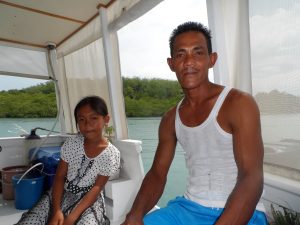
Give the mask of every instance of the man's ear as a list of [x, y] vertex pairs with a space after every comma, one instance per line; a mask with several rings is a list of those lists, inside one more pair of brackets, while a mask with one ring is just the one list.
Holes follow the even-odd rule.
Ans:
[[172, 58], [167, 58], [167, 62], [169, 66], [169, 68], [172, 69], [170, 70], [174, 72], [173, 62]]
[[215, 64], [217, 60], [218, 56], [216, 52], [212, 52], [210, 55], [210, 63], [209, 68], [212, 68]]

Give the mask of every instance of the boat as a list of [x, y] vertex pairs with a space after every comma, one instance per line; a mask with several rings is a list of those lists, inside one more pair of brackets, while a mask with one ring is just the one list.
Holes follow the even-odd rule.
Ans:
[[[28, 156], [31, 149], [44, 147], [61, 146], [68, 134], [76, 132], [76, 126], [72, 115], [72, 111], [79, 99], [84, 96], [93, 94], [102, 96], [107, 102], [112, 119], [111, 124], [114, 128], [113, 144], [121, 151], [122, 165], [118, 178], [108, 181], [104, 191], [107, 213], [112, 225], [121, 224], [130, 208], [144, 176], [144, 170], [141, 156], [142, 148], [141, 141], [128, 139], [128, 135], [121, 75], [117, 31], [131, 22], [137, 19], [161, 3], [164, 0], [90, 0], [86, 1], [74, 0], [63, 0], [58, 2], [50, 0], [37, 1], [19, 0], [0, 0], [0, 41], [1, 51], [5, 51], [9, 54], [17, 52], [26, 57], [30, 53], [37, 56], [31, 59], [35, 69], [19, 70], [12, 71], [4, 67], [0, 67], [0, 74], [4, 75], [24, 77], [53, 81], [55, 83], [58, 113], [57, 120], [61, 128], [61, 133], [45, 135], [40, 139], [29, 139], [25, 137], [18, 137], [0, 138], [0, 168], [28, 164], [29, 160]], [[212, 32], [214, 50], [218, 51], [219, 57], [218, 62], [214, 69], [214, 82], [238, 88], [252, 94], [249, 13], [249, 2], [245, 0], [233, 0], [229, 1], [207, 0], [207, 9], [209, 26]], [[264, 183], [265, 191], [263, 199], [269, 218], [272, 220], [271, 205], [278, 207], [282, 206], [300, 213], [300, 169], [292, 169], [288, 165], [272, 164], [272, 157], [266, 157], [264, 165], [265, 171], [264, 175], [265, 179]], [[0, 224], [12, 224], [17, 222], [24, 210], [15, 209], [13, 201], [3, 200], [0, 195]], [[22, 59], [16, 58], [14, 62], [17, 69], [21, 65]]]

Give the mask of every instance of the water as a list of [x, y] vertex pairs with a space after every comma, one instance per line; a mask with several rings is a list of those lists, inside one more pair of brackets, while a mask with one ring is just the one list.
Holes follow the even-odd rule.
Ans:
[[[144, 166], [145, 173], [150, 169], [158, 142], [158, 128], [161, 118], [154, 117], [156, 118], [128, 118], [128, 131], [130, 139], [142, 140], [142, 158]], [[187, 174], [183, 153], [180, 147], [178, 145], [174, 159], [169, 172], [168, 179], [163, 195], [160, 200], [158, 204], [160, 206], [166, 206], [167, 201], [175, 197], [184, 193]], [[25, 118], [19, 119], [4, 118], [0, 118], [0, 137], [8, 137], [19, 136], [23, 134], [30, 133], [31, 128], [39, 127], [51, 129], [55, 120], [54, 118], [37, 118], [29, 119]], [[41, 130], [37, 130], [37, 135], [45, 135], [49, 132]], [[54, 130], [59, 130], [58, 125]]]
[[[55, 123], [56, 119], [52, 118], [0, 118], [0, 137], [18, 137], [24, 135], [29, 134], [31, 129], [38, 127], [49, 129], [52, 129], [53, 124]], [[39, 130], [38, 129], [37, 134], [41, 135], [45, 135], [49, 133], [47, 132], [49, 131]], [[54, 131], [58, 131], [60, 130], [58, 122], [54, 130]]]
[[284, 139], [291, 139], [300, 141], [300, 114], [288, 114], [290, 115], [283, 114], [280, 114], [276, 115], [262, 115], [261, 117], [262, 131], [263, 138], [265, 142], [269, 142], [273, 143], [281, 141]]
[[[265, 154], [264, 161], [269, 163], [282, 166], [285, 168], [291, 168], [300, 171], [300, 133], [300, 114], [279, 114], [275, 115], [261, 115], [262, 130], [262, 134], [264, 143]], [[275, 173], [277, 171], [271, 171]]]

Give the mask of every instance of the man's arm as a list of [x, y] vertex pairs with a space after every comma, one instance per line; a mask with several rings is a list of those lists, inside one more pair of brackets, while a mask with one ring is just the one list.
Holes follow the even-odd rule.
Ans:
[[253, 214], [253, 213], [262, 193], [263, 187], [263, 144], [261, 134], [260, 119], [259, 110], [253, 98], [246, 94], [235, 91], [232, 96], [231, 103], [229, 103], [229, 109], [226, 117], [229, 118], [229, 123], [232, 129], [233, 141], [233, 149], [238, 171], [237, 181], [235, 186], [225, 205], [225, 209], [219, 220], [217, 221], [216, 225], [238, 225], [247, 224]]
[[148, 173], [146, 175], [143, 181], [140, 189], [135, 200], [131, 209], [127, 216], [125, 221], [122, 225], [139, 225], [143, 224], [143, 219], [144, 215], [152, 209], [158, 201], [162, 194], [167, 180], [167, 175], [171, 164], [174, 157], [176, 145], [177, 141], [175, 131], [175, 109], [172, 109], [164, 115], [161, 121], [159, 129], [159, 141], [158, 145], [152, 166]]

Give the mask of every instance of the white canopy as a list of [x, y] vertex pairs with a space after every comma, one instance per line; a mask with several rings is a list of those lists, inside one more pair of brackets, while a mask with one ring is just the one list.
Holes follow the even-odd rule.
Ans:
[[[47, 0], [38, 1], [32, 0], [0, 0], [0, 41], [19, 44], [29, 46], [40, 48], [45, 48], [49, 42], [54, 44], [59, 47], [72, 37], [81, 32], [81, 36], [77, 38], [77, 43], [73, 37], [72, 43], [76, 45], [78, 49], [96, 40], [101, 36], [99, 16], [99, 8], [105, 8], [108, 12], [108, 24], [111, 24], [111, 27], [119, 29], [142, 15], [163, 0], [153, 0], [149, 1], [145, 0], [66, 0], [59, 1]], [[80, 31], [84, 28], [84, 31]], [[93, 21], [97, 22], [91, 23]]]

